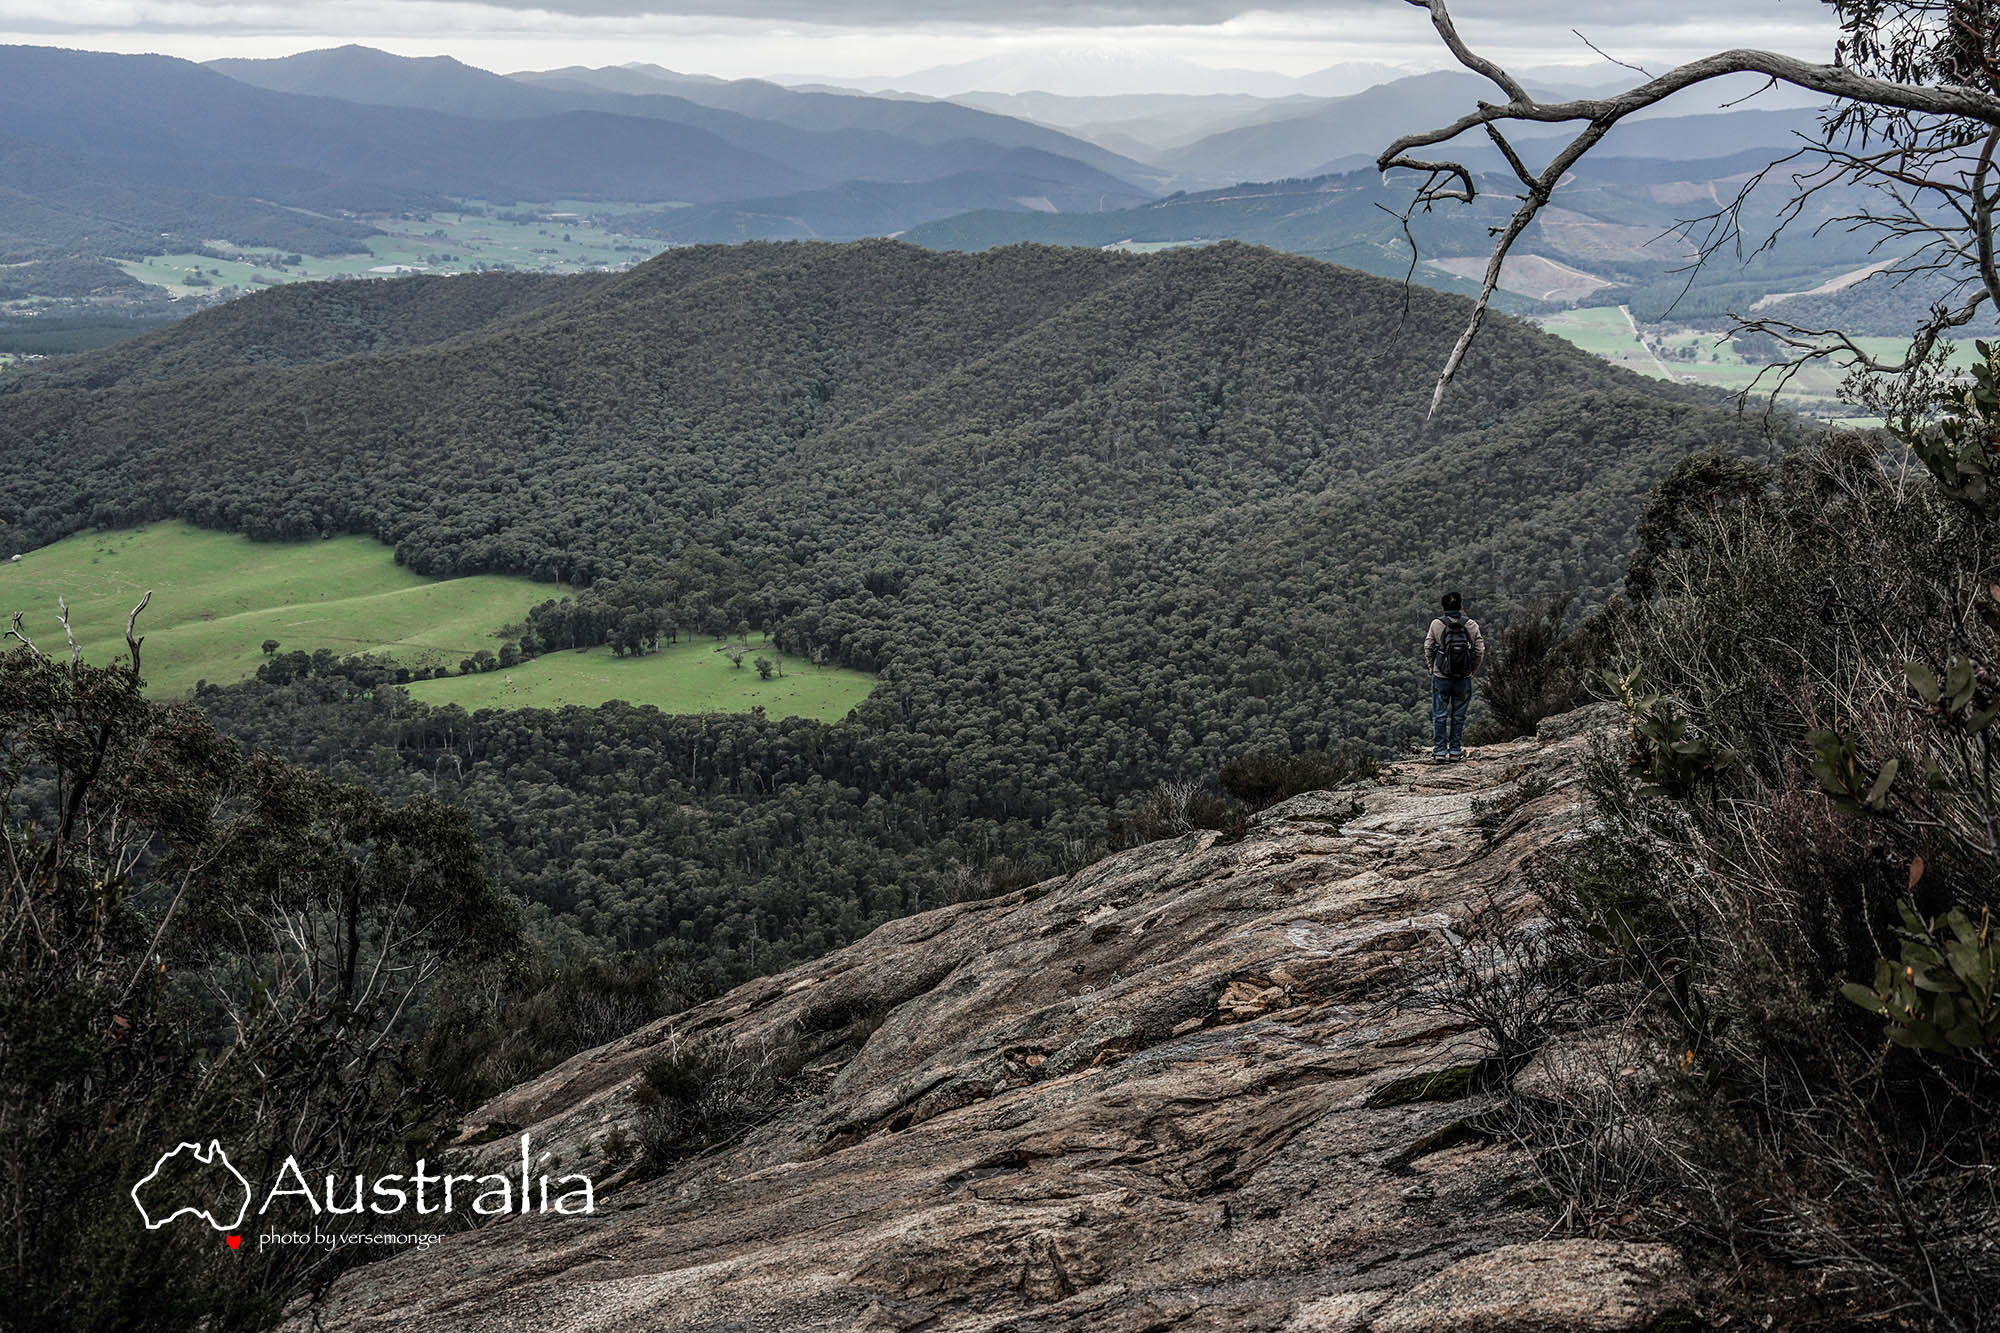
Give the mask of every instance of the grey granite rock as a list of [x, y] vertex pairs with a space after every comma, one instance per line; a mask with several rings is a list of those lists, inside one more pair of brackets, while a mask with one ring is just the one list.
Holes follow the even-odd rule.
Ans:
[[[1665, 1257], [1638, 1247], [1541, 1246], [1530, 1162], [1478, 1128], [1489, 1101], [1464, 1079], [1439, 1081], [1434, 1101], [1420, 1075], [1476, 1063], [1482, 1038], [1450, 1014], [1397, 1003], [1437, 957], [1439, 936], [1490, 895], [1528, 907], [1522, 861], [1576, 824], [1579, 797], [1570, 772], [1596, 728], [1579, 725], [1472, 752], [1464, 765], [1395, 764], [1367, 784], [1299, 797], [1264, 814], [1240, 843], [1205, 833], [1135, 849], [1025, 891], [894, 921], [852, 946], [586, 1052], [479, 1109], [466, 1134], [532, 1132], [537, 1149], [604, 1182], [594, 1218], [519, 1216], [350, 1273], [294, 1328], [472, 1330], [1195, 1329], [1628, 1328], [1673, 1282]], [[673, 1043], [706, 1039], [804, 1046], [811, 1090], [774, 1119], [657, 1179], [617, 1187], [630, 1155], [641, 1070]], [[1471, 803], [1507, 796], [1512, 810], [1493, 842], [1483, 838]], [[472, 1150], [499, 1162], [515, 1149], [506, 1139]]]

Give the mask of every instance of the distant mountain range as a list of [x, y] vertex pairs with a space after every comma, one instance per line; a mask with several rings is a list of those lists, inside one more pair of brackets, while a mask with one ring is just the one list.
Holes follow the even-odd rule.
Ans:
[[[1726, 253], [1690, 276], [1695, 247], [1674, 225], [1724, 206], [1749, 174], [1770, 160], [1770, 149], [1752, 149], [1697, 161], [1627, 156], [1586, 162], [1524, 235], [1503, 281], [1502, 307], [1518, 310], [1573, 304], [1630, 304], [1641, 319], [1659, 318], [1671, 310], [1690, 318], [1716, 318], [1777, 293], [1807, 291], [1831, 276], [1879, 262], [1872, 237], [1818, 224], [1853, 210], [1853, 195], [1831, 190], [1809, 202], [1806, 213], [1760, 251], [1756, 244], [1773, 230], [1782, 193], [1754, 197], [1737, 214], [1748, 236], [1747, 261]], [[1179, 194], [1107, 213], [1054, 215], [992, 210], [965, 213], [911, 228], [903, 239], [935, 249], [974, 250], [1024, 243], [1144, 249], [1227, 240], [1246, 241], [1398, 278], [1411, 272], [1412, 256], [1401, 216], [1415, 189], [1408, 172], [1385, 179], [1371, 169]], [[1427, 285], [1451, 291], [1474, 292], [1492, 242], [1492, 230], [1513, 211], [1517, 186], [1489, 148], [1490, 161], [1469, 153], [1471, 165], [1486, 168], [1474, 204], [1445, 206], [1409, 219], [1420, 257], [1413, 276]], [[1641, 146], [1660, 140], [1699, 145], [1710, 117], [1629, 126]]]
[[374, 228], [351, 220], [303, 212], [264, 200], [148, 179], [134, 179], [127, 163], [54, 147], [0, 132], [0, 264], [22, 264], [45, 260], [168, 252], [196, 248], [208, 238], [226, 236], [243, 244], [322, 254], [357, 253]]
[[[628, 92], [599, 86], [601, 71], [560, 71], [538, 79], [509, 79], [445, 58], [409, 59], [353, 46], [270, 61], [225, 61], [209, 68], [180, 59], [0, 46], [0, 264], [76, 255], [138, 255], [196, 248], [209, 238], [323, 254], [354, 250], [370, 230], [362, 215], [439, 207], [455, 196], [501, 203], [562, 199], [701, 204], [770, 199], [858, 182], [913, 186], [950, 178], [954, 190], [986, 207], [1125, 206], [1156, 194], [1161, 172], [1056, 130], [959, 104], [800, 93], [757, 81], [727, 84], [658, 73], [627, 76]], [[937, 216], [936, 204], [919, 203], [890, 230]]]
[[575, 197], [713, 200], [751, 191], [765, 193], [819, 183], [814, 174], [694, 124], [576, 109], [514, 122], [268, 91], [176, 58], [0, 47], [0, 133], [82, 156], [133, 184], [246, 195], [320, 211], [364, 211], [433, 202], [449, 194], [492, 199]]
[[924, 69], [901, 75], [852, 78], [800, 74], [774, 76], [788, 85], [831, 86], [869, 93], [902, 92], [943, 98], [971, 92], [1023, 93], [1043, 92], [1069, 96], [1098, 96], [1170, 92], [1197, 95], [1246, 95], [1266, 98], [1300, 96], [1325, 97], [1345, 95], [1414, 72], [1408, 68], [1376, 62], [1342, 62], [1297, 78], [1268, 71], [1215, 68], [1184, 59], [1099, 47], [1078, 47], [1060, 51], [1016, 52]]
[[[855, 182], [773, 198], [624, 214], [617, 221], [625, 230], [675, 244], [772, 240], [843, 240], [898, 235], [917, 225], [978, 211], [1020, 215], [1090, 214], [1137, 205], [1147, 198], [1107, 176], [1096, 182], [1055, 180], [1049, 175], [980, 170], [923, 182]], [[1038, 155], [1023, 149], [1024, 166], [1032, 166]]]
[[1028, 148], [1068, 158], [1139, 183], [1165, 179], [1155, 170], [1064, 133], [1003, 115], [950, 103], [797, 92], [762, 80], [720, 81], [643, 65], [594, 70], [577, 67], [506, 77], [444, 57], [412, 60], [357, 45], [269, 60], [224, 60], [207, 66], [234, 79], [268, 90], [482, 118], [527, 119], [582, 112], [671, 121], [705, 130], [740, 148], [770, 157], [827, 185], [844, 179], [913, 180], [941, 174], [940, 159], [952, 156], [951, 168], [966, 169], [962, 157], [998, 149]]
[[[1349, 97], [1308, 103], [1286, 115], [1267, 116], [1210, 134], [1149, 159], [1183, 184], [1199, 187], [1306, 176], [1371, 167], [1379, 153], [1402, 134], [1439, 125], [1493, 95], [1490, 83], [1466, 72], [1437, 72], [1396, 80]], [[1754, 110], [1633, 120], [1615, 128], [1605, 141], [1604, 151], [1618, 155], [1693, 160], [1715, 157], [1748, 148], [1796, 146], [1795, 132], [1815, 123], [1811, 110]], [[1449, 150], [1451, 156], [1501, 159], [1483, 140], [1469, 137]], [[1515, 136], [1521, 145], [1548, 144], [1567, 137], [1559, 126]], [[1533, 89], [1544, 97], [1575, 97], [1578, 89], [1551, 85]]]
[[1294, 118], [1320, 106], [1319, 99], [1299, 95], [1274, 99], [1243, 94], [1146, 94], [1070, 96], [1041, 92], [1015, 93], [974, 92], [956, 95], [952, 101], [1063, 130], [1113, 151], [1147, 162], [1206, 137], [1245, 126]]
[[[1408, 253], [1395, 217], [1408, 192], [1374, 178], [1373, 158], [1390, 141], [1491, 93], [1485, 82], [1463, 71], [1396, 77], [1338, 97], [1321, 95], [1398, 73], [1386, 67], [1338, 66], [1299, 80], [1249, 75], [1156, 61], [1104, 63], [1086, 52], [1066, 63], [1012, 56], [864, 84], [896, 93], [789, 87], [773, 80], [723, 80], [642, 64], [498, 74], [446, 57], [412, 59], [353, 45], [270, 60], [187, 60], [0, 46], [0, 264], [38, 263], [11, 281], [59, 283], [51, 299], [130, 304], [129, 290], [84, 263], [240, 247], [322, 256], [368, 252], [376, 227], [477, 201], [500, 210], [571, 200], [549, 218], [587, 216], [616, 242], [575, 263], [606, 263], [660, 244], [904, 235], [927, 246], [977, 249], [1020, 239], [1095, 245], [1245, 239], [1389, 274], [1407, 269]], [[1811, 128], [1810, 110], [1753, 109], [1631, 121], [1606, 141], [1621, 165], [1592, 167], [1593, 193], [1573, 185], [1523, 249], [1565, 271], [1524, 275], [1515, 294], [1558, 297], [1663, 283], [1682, 250], [1649, 242], [1672, 222]], [[1806, 291], [1865, 258], [1838, 233], [1759, 256], [1770, 290]], [[1426, 260], [1463, 261], [1485, 253], [1493, 202], [1420, 221]], [[1589, 72], [1553, 69], [1534, 87], [1556, 97], [1588, 92]], [[1120, 80], [1181, 91], [1074, 96], [1062, 86], [1118, 87]], [[1422, 267], [1422, 279], [1463, 291], [1463, 263]], [[1483, 141], [1459, 153], [1476, 170], [1504, 166]], [[1517, 139], [1531, 160], [1554, 147], [1548, 133]], [[375, 272], [399, 271], [413, 261], [399, 253]], [[1033, 75], [1049, 87], [1018, 90]]]

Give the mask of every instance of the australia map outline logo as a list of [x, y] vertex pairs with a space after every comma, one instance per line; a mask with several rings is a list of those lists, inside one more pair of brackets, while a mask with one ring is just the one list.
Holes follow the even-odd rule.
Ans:
[[[232, 1233], [239, 1228], [251, 1202], [251, 1186], [229, 1161], [218, 1141], [212, 1140], [205, 1146], [185, 1141], [162, 1155], [150, 1172], [133, 1186], [130, 1194], [148, 1230], [157, 1230], [186, 1213], [205, 1219], [216, 1232]], [[184, 1153], [203, 1170], [189, 1172], [190, 1180], [170, 1182], [177, 1186], [169, 1196], [177, 1206], [157, 1219], [140, 1194], [169, 1168], [187, 1169], [188, 1163], [175, 1161]], [[217, 1214], [224, 1210], [209, 1206], [212, 1201], [226, 1201], [232, 1192], [239, 1201], [227, 1221]], [[184, 1202], [192, 1194], [196, 1202]]]

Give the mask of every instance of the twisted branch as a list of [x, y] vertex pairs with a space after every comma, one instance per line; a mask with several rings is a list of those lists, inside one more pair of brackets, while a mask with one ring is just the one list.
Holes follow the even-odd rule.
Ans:
[[[1447, 200], [1471, 204], [1479, 190], [1474, 175], [1460, 162], [1415, 156], [1421, 150], [1449, 142], [1472, 128], [1484, 128], [1523, 186], [1519, 207], [1497, 236], [1474, 308], [1437, 381], [1427, 419], [1433, 421], [1486, 315], [1510, 250], [1547, 203], [1566, 172], [1622, 120], [1697, 84], [1735, 74], [1752, 73], [1862, 107], [1896, 113], [1901, 123], [1916, 115], [1974, 124], [1989, 132], [1972, 182], [1957, 186], [1926, 172], [1930, 157], [1949, 153], [1950, 140], [1942, 139], [1917, 149], [1917, 170], [1910, 171], [1910, 147], [1876, 155], [1844, 154], [1829, 143], [1812, 149], [1836, 160], [1836, 179], [1865, 179], [1966, 198], [1955, 232], [1972, 232], [1976, 259], [1958, 250], [1975, 271], [1979, 292], [1958, 307], [1937, 309], [1902, 364], [1880, 363], [1842, 335], [1833, 345], [1813, 344], [1813, 355], [1850, 354], [1861, 367], [1880, 372], [1908, 372], [1926, 362], [1940, 333], [1969, 321], [1986, 300], [2000, 305], [2000, 278], [1992, 259], [1992, 195], [1986, 185], [2000, 124], [2000, 96], [1961, 84], [1926, 85], [1878, 78], [1837, 65], [1818, 64], [1765, 50], [1733, 49], [1700, 58], [1611, 96], [1539, 102], [1504, 68], [1473, 51], [1458, 32], [1444, 0], [1405, 0], [1427, 10], [1441, 40], [1461, 65], [1495, 84], [1506, 100], [1478, 103], [1476, 109], [1437, 129], [1405, 134], [1376, 159], [1381, 172], [1400, 167], [1425, 173], [1412, 200], [1411, 211]], [[1506, 122], [1547, 123], [1583, 122], [1583, 127], [1540, 173], [1530, 170], [1498, 130]], [[1853, 223], [1930, 231], [1935, 246], [1948, 224], [1931, 220], [1909, 199], [1899, 198], [1900, 216], [1859, 215]], [[1697, 267], [1728, 239], [1735, 224], [1731, 208], [1709, 220], [1723, 223], [1716, 246], [1700, 248]], [[1774, 320], [1741, 323], [1796, 339], [1808, 333]], [[1829, 180], [1803, 189], [1786, 211], [1786, 219], [1797, 217], [1799, 205]]]

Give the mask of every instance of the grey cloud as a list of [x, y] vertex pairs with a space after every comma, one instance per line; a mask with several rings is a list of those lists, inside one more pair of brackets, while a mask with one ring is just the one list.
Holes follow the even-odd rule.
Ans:
[[[1063, 3], [1059, 0], [1015, 0], [1002, 6], [983, 0], [726, 0], [726, 10], [718, 10], [718, 0], [485, 0], [499, 8], [548, 10], [590, 17], [661, 15], [769, 19], [834, 26], [886, 27], [937, 22], [1026, 27], [1161, 25], [1210, 25], [1251, 13], [1368, 15], [1398, 26], [1426, 21], [1420, 10], [1399, 0], [1149, 0], [1145, 3]], [[1451, 6], [1454, 15], [1467, 21], [1505, 19], [1522, 26], [1661, 27], [1699, 21], [1705, 16], [1738, 20], [1748, 17], [1742, 0], [1682, 0], [1667, 14], [1634, 6], [1614, 12], [1575, 0], [1464, 0]], [[1786, 9], [1796, 16], [1802, 5], [1767, 5], [1774, 20]]]
[[[630, 19], [722, 19], [739, 23], [773, 21], [819, 28], [893, 30], [943, 25], [1006, 29], [1110, 28], [1149, 25], [1214, 26], [1250, 12], [1359, 21], [1353, 33], [1359, 39], [1420, 32], [1428, 26], [1422, 11], [1400, 0], [1085, 0], [1081, 4], [1054, 0], [825, 0], [437, 0], [436, 11], [464, 10], [466, 19], [494, 10], [572, 17], [581, 20]], [[1746, 21], [1817, 27], [1824, 17], [1817, 4], [1744, 3], [1740, 0], [1683, 0], [1666, 11], [1640, 6], [1605, 6], [1574, 0], [1460, 0], [1451, 9], [1475, 40], [1533, 40], [1580, 25], [1589, 31], [1666, 30]], [[139, 5], [122, 25], [130, 30], [259, 27], [239, 0], [184, 0], [162, 11]], [[286, 7], [286, 26], [338, 31], [350, 26], [339, 2], [308, 0]], [[79, 27], [75, 15], [38, 7], [34, 20], [15, 12], [8, 27]]]

